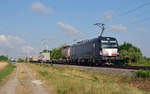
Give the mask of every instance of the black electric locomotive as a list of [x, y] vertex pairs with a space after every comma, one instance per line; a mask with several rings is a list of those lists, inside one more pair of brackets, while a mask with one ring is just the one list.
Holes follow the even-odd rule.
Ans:
[[120, 63], [119, 60], [120, 62], [118, 47], [118, 43], [116, 39], [117, 38], [109, 37], [103, 37], [102, 35], [105, 28], [104, 29], [104, 24], [102, 23], [97, 23], [93, 25], [96, 25], [102, 29], [102, 30], [99, 37], [97, 38], [96, 38], [89, 40], [78, 42], [70, 47], [70, 57], [71, 61], [81, 63], [87, 63], [92, 65], [94, 64], [99, 65], [107, 63], [115, 64], [119, 64]]
[[118, 47], [118, 43], [116, 39], [111, 37], [99, 37], [97, 38], [96, 38], [89, 40], [78, 42], [78, 43], [71, 46], [70, 49], [70, 57], [71, 61], [81, 63], [85, 63], [83, 62], [90, 64], [88, 63], [93, 64], [103, 64], [107, 62], [108, 63], [117, 63], [117, 62], [119, 59]]
[[120, 60], [118, 48], [118, 43], [116, 39], [117, 38], [109, 37], [103, 37], [102, 34], [104, 30], [104, 24], [100, 23], [96, 23], [95, 25], [99, 26], [102, 30], [102, 32], [101, 32], [99, 37], [89, 40], [81, 41], [76, 43], [76, 44], [64, 47], [64, 49], [62, 51], [62, 55], [64, 60], [69, 62], [70, 63], [77, 64], [96, 65], [100, 65], [108, 63], [109, 64], [119, 64], [120, 66]]

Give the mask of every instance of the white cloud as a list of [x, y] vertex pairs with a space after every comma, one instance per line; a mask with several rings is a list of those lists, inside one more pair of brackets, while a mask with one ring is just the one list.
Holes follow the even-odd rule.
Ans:
[[0, 34], [0, 47], [4, 47], [11, 48], [15, 47], [17, 45], [23, 44], [24, 42], [25, 41], [20, 38], [15, 36], [7, 36], [2, 34], [1, 36]]
[[121, 25], [112, 25], [109, 29], [108, 31], [126, 31], [126, 27]]
[[83, 36], [83, 33], [78, 30], [72, 26], [68, 24], [65, 24], [61, 22], [56, 23], [63, 29], [66, 31], [69, 31], [67, 33], [70, 35], [77, 36], [75, 35], [79, 36]]
[[29, 46], [23, 46], [22, 49], [22, 53], [28, 54], [33, 53], [33, 52], [35, 49], [33, 47]]
[[47, 7], [43, 4], [39, 2], [34, 2], [36, 3], [33, 3], [31, 7], [33, 11], [34, 11], [42, 15], [45, 14], [49, 14], [53, 11], [51, 9]]
[[24, 56], [28, 54], [29, 55], [30, 53], [30, 55], [34, 53], [34, 51], [33, 53], [34, 48], [30, 46], [26, 46], [25, 43], [26, 42], [22, 39], [20, 37], [7, 35], [7, 36], [3, 34], [0, 34], [0, 55], [6, 55], [6, 54], [10, 56], [21, 56], [19, 55]]

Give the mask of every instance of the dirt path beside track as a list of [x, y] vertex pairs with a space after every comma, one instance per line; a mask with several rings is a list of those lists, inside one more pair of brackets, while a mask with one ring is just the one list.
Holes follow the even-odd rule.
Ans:
[[13, 75], [13, 77], [11, 77], [7, 83], [1, 88], [0, 89], [0, 94], [50, 94], [52, 93], [48, 93], [46, 89], [43, 86], [41, 81], [40, 80], [36, 80], [32, 73], [31, 72], [25, 64], [17, 64], [17, 67], [16, 74]]
[[13, 74], [14, 77], [10, 78], [10, 79], [0, 90], [0, 94], [15, 94], [16, 88], [19, 82], [18, 81], [18, 75], [20, 71], [20, 65], [17, 65], [17, 67], [16, 74]]

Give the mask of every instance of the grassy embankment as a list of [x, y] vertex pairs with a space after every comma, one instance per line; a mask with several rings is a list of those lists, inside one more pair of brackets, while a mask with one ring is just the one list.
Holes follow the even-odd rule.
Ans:
[[5, 68], [1, 69], [0, 70], [0, 84], [2, 84], [8, 76], [9, 75], [12, 73], [15, 67], [15, 66], [10, 63], [8, 63], [8, 64]]
[[134, 87], [130, 84], [127, 82], [127, 78], [126, 80], [122, 77], [110, 75], [93, 73], [82, 71], [76, 68], [72, 68], [66, 67], [65, 68], [59, 67], [53, 67], [43, 66], [32, 64], [28, 64], [32, 70], [35, 75], [36, 75], [37, 79], [42, 79], [49, 87], [53, 94], [149, 94], [145, 92]]
[[136, 87], [150, 92], [150, 70], [145, 70], [147, 71], [143, 70], [138, 70], [140, 71], [137, 71], [133, 77], [133, 78], [135, 78], [130, 81], [132, 84], [133, 85]]

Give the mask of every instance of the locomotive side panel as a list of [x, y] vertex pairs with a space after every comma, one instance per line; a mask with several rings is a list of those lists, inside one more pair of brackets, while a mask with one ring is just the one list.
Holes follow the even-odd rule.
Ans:
[[71, 47], [71, 58], [74, 59], [88, 59], [93, 58], [97, 55], [99, 54], [99, 45], [100, 47], [98, 38], [94, 38], [96, 39], [91, 40], [81, 43], [76, 44], [72, 46]]
[[105, 62], [116, 62], [114, 61], [119, 60], [118, 49], [118, 44], [116, 39], [111, 37], [100, 37], [90, 40], [78, 42], [78, 43], [71, 46], [70, 51], [70, 56], [72, 60], [79, 61], [89, 61], [94, 63], [95, 62], [99, 63], [100, 64], [104, 63]]

